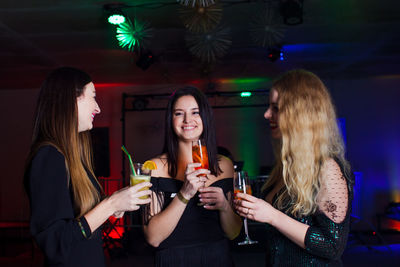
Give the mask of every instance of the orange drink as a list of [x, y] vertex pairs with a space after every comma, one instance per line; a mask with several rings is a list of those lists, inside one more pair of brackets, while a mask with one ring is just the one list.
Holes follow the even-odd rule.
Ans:
[[236, 195], [238, 193], [244, 193], [244, 189], [246, 189], [246, 191], [245, 193], [249, 195], [252, 195], [252, 191], [251, 186], [249, 180], [247, 176], [247, 173], [243, 171], [239, 171], [234, 173], [234, 197], [235, 199], [239, 199], [241, 198], [237, 198]]
[[250, 185], [248, 183], [246, 186], [246, 194], [251, 195], [252, 195], [252, 190]]
[[[243, 189], [241, 189], [235, 188], [234, 191], [234, 197], [235, 199], [239, 199], [240, 200], [241, 198], [236, 197], [236, 194], [239, 193], [243, 193]], [[250, 185], [246, 185], [246, 194], [251, 195], [252, 195], [252, 190]]]
[[[192, 158], [194, 163], [201, 163], [201, 165], [202, 166], [194, 168], [197, 170], [198, 169], [207, 169], [209, 168], [209, 164], [207, 150], [206, 146], [199, 140], [195, 142], [193, 142], [192, 149]], [[203, 173], [202, 176], [205, 176]]]
[[243, 190], [239, 189], [236, 189], [235, 187], [234, 192], [234, 198], [240, 200], [242, 199], [240, 198], [239, 198], [236, 196], [238, 192], [239, 193], [243, 193]]

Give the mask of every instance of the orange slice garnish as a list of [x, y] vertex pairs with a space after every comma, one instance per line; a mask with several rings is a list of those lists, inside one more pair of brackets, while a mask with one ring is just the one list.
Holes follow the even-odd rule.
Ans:
[[156, 170], [157, 168], [157, 166], [155, 162], [150, 160], [148, 160], [144, 162], [143, 167], [143, 168], [151, 170]]

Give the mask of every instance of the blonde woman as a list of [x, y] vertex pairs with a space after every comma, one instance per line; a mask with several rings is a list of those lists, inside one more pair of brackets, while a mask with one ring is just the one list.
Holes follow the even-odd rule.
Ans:
[[259, 199], [252, 196], [241, 194], [236, 195], [243, 200], [235, 200], [235, 207], [240, 215], [259, 222], [266, 223], [268, 235], [267, 240], [268, 244], [266, 262], [267, 266], [341, 266], [341, 256], [346, 245], [349, 229], [349, 223], [352, 195], [352, 178], [348, 164], [344, 156], [344, 146], [337, 124], [335, 110], [328, 92], [321, 80], [315, 74], [302, 70], [294, 70], [286, 73], [273, 84], [270, 94], [270, 105], [264, 115], [269, 122], [275, 150], [276, 163], [269, 179], [263, 187], [264, 199]]
[[[93, 127], [93, 121], [96, 115], [100, 113], [100, 108], [96, 100], [96, 91], [89, 75], [78, 69], [67, 67], [62, 67], [51, 72], [42, 85], [39, 94], [36, 111], [31, 149], [29, 154], [25, 171], [25, 187], [29, 197], [31, 210], [30, 226], [33, 237], [44, 253], [46, 266], [105, 266], [101, 235], [101, 225], [112, 215], [121, 217], [125, 211], [139, 210], [139, 205], [149, 203], [150, 199], [144, 200], [139, 197], [151, 194], [151, 190], [139, 191], [143, 185], [123, 188], [107, 198], [103, 198], [101, 187], [95, 177], [91, 162], [92, 153], [88, 131]], [[146, 184], [151, 187], [151, 182]]]

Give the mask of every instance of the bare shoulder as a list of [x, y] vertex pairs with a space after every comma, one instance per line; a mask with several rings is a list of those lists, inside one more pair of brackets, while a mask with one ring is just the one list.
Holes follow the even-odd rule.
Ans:
[[218, 177], [220, 179], [224, 178], [233, 177], [234, 172], [234, 168], [233, 163], [230, 159], [222, 155], [218, 155], [219, 162], [218, 160], [219, 166], [222, 172]]
[[168, 164], [167, 157], [165, 154], [161, 154], [154, 158], [150, 159], [152, 161], [156, 163], [157, 169], [152, 171], [152, 176], [157, 177], [168, 177]]
[[206, 182], [206, 186], [208, 186], [219, 180], [221, 180], [225, 178], [232, 178], [234, 173], [234, 169], [232, 161], [228, 158], [224, 156], [220, 155], [218, 155], [218, 160], [219, 168], [220, 168], [222, 172], [216, 177], [213, 175], [208, 175], [209, 180]]

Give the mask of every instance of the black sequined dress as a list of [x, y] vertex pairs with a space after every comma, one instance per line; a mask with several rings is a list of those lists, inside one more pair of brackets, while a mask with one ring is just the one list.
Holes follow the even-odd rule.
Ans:
[[[285, 212], [290, 206], [284, 210], [280, 210], [294, 219], [310, 226], [308, 229], [304, 240], [306, 248], [302, 248], [290, 240], [271, 225], [267, 224], [267, 239], [266, 266], [294, 266], [298, 267], [303, 266], [342, 266], [341, 257], [346, 245], [350, 227], [351, 202], [353, 192], [351, 184], [348, 184], [348, 207], [346, 215], [344, 219], [341, 223], [336, 223], [331, 220], [321, 211], [311, 215], [300, 218], [296, 218]], [[264, 198], [271, 191], [267, 189], [264, 193]], [[275, 202], [277, 196], [275, 195], [272, 202]]]
[[[177, 267], [226, 267], [233, 266], [233, 261], [230, 253], [229, 242], [221, 226], [218, 211], [207, 210], [203, 207], [198, 205], [199, 201], [198, 197], [193, 197], [188, 204], [174, 231], [157, 248], [155, 262], [155, 266], [166, 267], [170, 266]], [[182, 181], [170, 178], [152, 177], [151, 182], [153, 185], [151, 189], [156, 193], [156, 199], [152, 199], [152, 203], [158, 203], [159, 207], [163, 210], [169, 205], [180, 189], [184, 185]], [[232, 178], [227, 178], [216, 181], [209, 186], [219, 187], [223, 189], [225, 195], [233, 191], [233, 183]], [[144, 223], [147, 224], [150, 218], [149, 213], [149, 209], [150, 205], [147, 205], [148, 209], [142, 211]]]

